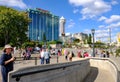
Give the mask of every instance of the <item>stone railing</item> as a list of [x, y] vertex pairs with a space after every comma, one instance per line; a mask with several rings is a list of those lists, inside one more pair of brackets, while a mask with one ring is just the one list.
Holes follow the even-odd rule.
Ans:
[[20, 70], [15, 70], [9, 73], [9, 82], [82, 82], [86, 76], [87, 76], [90, 71], [90, 66], [89, 59], [85, 59], [85, 60], [70, 62], [56, 64], [44, 65], [30, 67], [19, 69]]
[[[111, 76], [112, 79], [113, 77], [113, 82], [120, 82], [119, 72], [117, 67], [115, 63], [109, 59], [102, 58], [104, 59], [98, 58], [85, 58], [87, 59], [72, 62], [60, 63], [56, 64], [42, 65], [29, 67], [18, 69], [20, 70], [15, 70], [9, 73], [9, 82], [83, 82], [86, 77], [90, 72], [91, 68], [94, 67], [98, 69], [100, 69], [108, 71]], [[97, 78], [97, 75], [96, 76]]]

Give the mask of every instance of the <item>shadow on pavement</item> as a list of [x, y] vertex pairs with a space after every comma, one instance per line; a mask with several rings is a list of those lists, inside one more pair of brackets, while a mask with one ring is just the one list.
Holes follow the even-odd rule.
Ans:
[[119, 73], [117, 77], [117, 80], [120, 81], [120, 71], [117, 73]]
[[94, 67], [91, 67], [91, 71], [90, 72], [84, 80], [83, 82], [94, 82], [97, 77], [98, 73], [98, 68]]

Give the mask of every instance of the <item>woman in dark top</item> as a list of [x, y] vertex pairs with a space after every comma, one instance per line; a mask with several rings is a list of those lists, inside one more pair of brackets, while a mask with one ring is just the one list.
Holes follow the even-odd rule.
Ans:
[[12, 57], [11, 53], [13, 49], [12, 48], [9, 44], [7, 45], [5, 45], [4, 49], [4, 53], [1, 55], [0, 60], [1, 70], [2, 78], [2, 82], [7, 82], [8, 80], [8, 73], [13, 70], [13, 62], [15, 59], [15, 57]]

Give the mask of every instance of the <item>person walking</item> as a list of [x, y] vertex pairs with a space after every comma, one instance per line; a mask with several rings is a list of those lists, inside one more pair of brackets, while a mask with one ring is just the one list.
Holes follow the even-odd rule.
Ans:
[[73, 53], [72, 51], [69, 51], [68, 58], [69, 61], [72, 61]]
[[78, 56], [80, 58], [82, 58], [81, 51], [79, 49], [77, 57]]
[[51, 63], [50, 62], [50, 53], [47, 48], [45, 51], [45, 57], [44, 55], [46, 63], [47, 64]]
[[45, 54], [45, 49], [42, 49], [41, 53], [40, 54], [41, 64], [44, 64], [44, 60]]
[[7, 44], [7, 46], [6, 44], [3, 50], [3, 53], [0, 58], [1, 72], [2, 78], [2, 82], [8, 82], [8, 73], [13, 70], [13, 62], [14, 62], [16, 58], [11, 56], [13, 55], [11, 54], [13, 49], [11, 46], [12, 45]]
[[88, 52], [84, 52], [84, 54], [83, 54], [85, 58], [88, 57], [89, 57], [89, 56]]
[[110, 54], [107, 50], [106, 52], [106, 57], [109, 58], [110, 56]]
[[68, 54], [69, 54], [67, 49], [65, 49], [64, 52], [65, 59], [68, 60]]

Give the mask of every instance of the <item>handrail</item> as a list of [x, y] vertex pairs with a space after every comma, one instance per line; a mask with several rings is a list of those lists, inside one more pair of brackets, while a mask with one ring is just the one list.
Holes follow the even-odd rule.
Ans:
[[[30, 57], [29, 61], [30, 60], [35, 60], [35, 65], [37, 65], [37, 61], [38, 57]], [[23, 61], [24, 59], [24, 57], [16, 57], [16, 60], [14, 61]]]
[[[14, 57], [17, 59], [14, 61], [23, 61], [24, 57]], [[35, 60], [37, 58], [38, 60], [38, 57], [30, 57], [29, 61], [30, 60]]]

